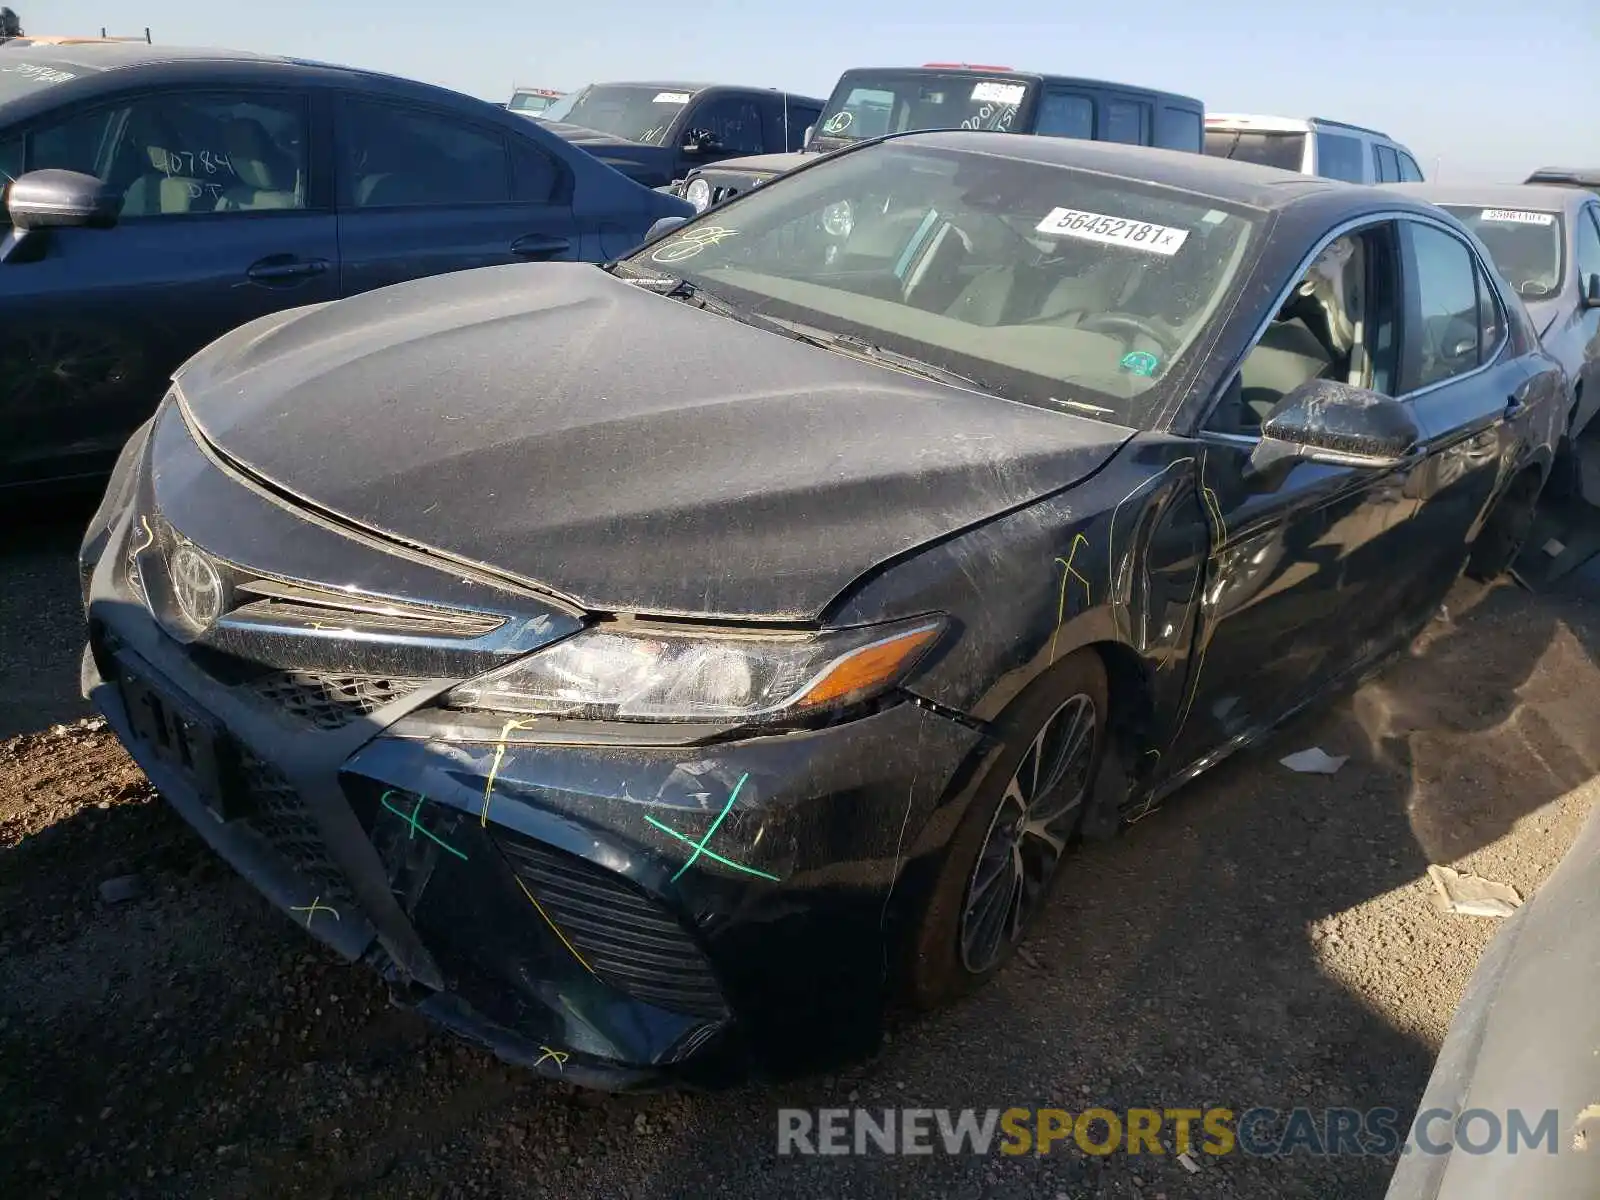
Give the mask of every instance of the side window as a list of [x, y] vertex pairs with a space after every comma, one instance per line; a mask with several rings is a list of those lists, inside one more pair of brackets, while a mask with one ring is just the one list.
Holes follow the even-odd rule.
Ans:
[[1576, 263], [1582, 288], [1587, 288], [1590, 275], [1600, 274], [1600, 231], [1596, 227], [1596, 207], [1589, 205], [1583, 209], [1576, 223], [1575, 235], [1576, 245]]
[[1316, 174], [1322, 177], [1356, 183], [1364, 182], [1366, 177], [1363, 165], [1363, 144], [1358, 138], [1319, 131], [1315, 134]]
[[1447, 380], [1479, 366], [1480, 324], [1476, 263], [1466, 244], [1440, 229], [1408, 220], [1403, 223], [1408, 250], [1408, 267], [1412, 282], [1412, 309], [1407, 315], [1401, 386], [1405, 394]]
[[357, 208], [448, 206], [505, 203], [512, 198], [505, 140], [500, 132], [470, 125], [436, 112], [348, 98], [342, 106], [339, 153], [341, 198], [346, 206]]
[[798, 151], [804, 146], [806, 130], [816, 125], [821, 115], [821, 109], [814, 106], [800, 106], [791, 102], [789, 109], [789, 125], [786, 149], [791, 152]]
[[1036, 121], [1036, 133], [1040, 135], [1092, 140], [1094, 136], [1094, 101], [1087, 96], [1063, 91], [1047, 91], [1041, 99]]
[[1111, 99], [1103, 104], [1101, 140], [1138, 145], [1148, 144], [1149, 106], [1142, 103]]
[[1398, 182], [1400, 178], [1398, 159], [1393, 147], [1374, 142], [1373, 147], [1375, 174], [1375, 180], [1380, 183]]
[[1288, 394], [1313, 379], [1328, 379], [1392, 395], [1394, 389], [1399, 279], [1392, 226], [1386, 223], [1334, 239], [1319, 252], [1245, 358], [1205, 427], [1215, 432], [1254, 435], [1269, 412]]
[[1507, 329], [1500, 303], [1494, 287], [1492, 286], [1480, 263], [1475, 270], [1478, 293], [1478, 315], [1480, 363], [1487, 363], [1498, 350], [1502, 337]]
[[1424, 182], [1424, 176], [1414, 159], [1407, 153], [1403, 151], [1397, 151], [1400, 171], [1400, 179], [1405, 182]]
[[0, 187], [6, 181], [12, 180], [23, 173], [23, 140], [19, 137], [6, 142], [0, 142]]
[[540, 204], [553, 203], [566, 197], [567, 170], [554, 156], [529, 139], [512, 138], [512, 160], [515, 198], [520, 202]]
[[1163, 108], [1160, 126], [1156, 144], [1161, 147], [1200, 153], [1203, 148], [1203, 128], [1200, 114], [1189, 109]]
[[124, 190], [123, 219], [266, 210], [297, 210], [306, 208], [308, 120], [305, 100], [292, 96], [169, 93], [142, 98], [125, 106], [80, 113], [58, 123], [35, 128], [28, 137], [27, 159], [30, 170], [57, 167], [93, 174]]
[[717, 140], [719, 150], [740, 154], [759, 154], [765, 150], [759, 111], [754, 102], [736, 97], [723, 97], [709, 100], [699, 105], [686, 123], [685, 129], [709, 131]]

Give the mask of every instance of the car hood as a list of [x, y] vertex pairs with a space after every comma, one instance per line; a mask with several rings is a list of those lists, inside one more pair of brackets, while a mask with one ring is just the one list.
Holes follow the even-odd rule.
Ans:
[[774, 175], [784, 173], [818, 156], [814, 153], [797, 152], [750, 156], [722, 160], [700, 169], [708, 172], [719, 171], [731, 171], [762, 175]]
[[849, 584], [884, 561], [1082, 479], [1099, 468], [1134, 431], [938, 384], [808, 345], [638, 289], [586, 264], [494, 267], [440, 276], [268, 317], [234, 331], [185, 364], [177, 379], [193, 427], [225, 457], [292, 496], [360, 526], [555, 592], [592, 611], [806, 620], [818, 618]]

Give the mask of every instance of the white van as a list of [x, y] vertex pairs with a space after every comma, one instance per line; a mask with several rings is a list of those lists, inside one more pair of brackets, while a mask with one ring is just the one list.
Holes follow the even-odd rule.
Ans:
[[1424, 181], [1423, 173], [1409, 150], [1382, 132], [1328, 119], [1236, 114], [1208, 114], [1204, 121], [1206, 155], [1275, 167], [1304, 174], [1365, 184]]

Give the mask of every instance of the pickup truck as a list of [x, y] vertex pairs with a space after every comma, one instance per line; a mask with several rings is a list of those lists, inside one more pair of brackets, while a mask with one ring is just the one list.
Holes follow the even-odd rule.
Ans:
[[701, 210], [762, 183], [813, 158], [878, 135], [909, 130], [970, 129], [1102, 140], [1203, 152], [1204, 106], [1200, 100], [1132, 85], [965, 64], [934, 63], [915, 68], [857, 68], [844, 72], [799, 152], [727, 159], [715, 164], [699, 164], [671, 189]]
[[801, 148], [808, 127], [817, 121], [824, 105], [820, 99], [760, 88], [683, 82], [594, 83], [558, 100], [538, 116], [545, 127], [644, 185], [664, 191], [695, 168], [733, 157], [779, 153]]

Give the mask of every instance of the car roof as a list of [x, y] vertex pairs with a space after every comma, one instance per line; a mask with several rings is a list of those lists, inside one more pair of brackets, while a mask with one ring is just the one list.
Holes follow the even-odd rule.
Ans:
[[1070, 138], [968, 131], [931, 131], [898, 135], [884, 140], [1046, 164], [1142, 180], [1264, 210], [1281, 209], [1309, 197], [1345, 195], [1378, 207], [1391, 202], [1386, 189], [1353, 184], [1189, 152]]
[[675, 81], [604, 80], [592, 82], [584, 86], [611, 87], [628, 87], [692, 93], [714, 89], [727, 89], [743, 91], [771, 93], [775, 95], [785, 94], [780, 89], [739, 84]]
[[1531, 183], [1536, 179], [1546, 183], [1557, 183], [1592, 188], [1600, 187], [1600, 167], [1580, 168], [1554, 167], [1541, 167], [1530, 175], [1528, 182]]
[[104, 71], [133, 66], [184, 61], [274, 61], [290, 63], [298, 60], [254, 52], [205, 47], [153, 45], [143, 42], [98, 42], [43, 44], [25, 47], [56, 64], [76, 66], [88, 70]]
[[941, 67], [922, 65], [908, 66], [856, 67], [846, 70], [841, 77], [863, 74], [932, 74], [948, 76], [967, 76], [979, 81], [987, 79], [1006, 78], [1037, 80], [1049, 83], [1074, 85], [1104, 90], [1156, 95], [1200, 105], [1201, 101], [1192, 97], [1151, 87], [1146, 85], [1022, 69], [963, 66]]
[[1318, 128], [1344, 129], [1362, 133], [1388, 141], [1395, 140], [1388, 134], [1379, 130], [1333, 119], [1317, 117], [1294, 117], [1266, 114], [1226, 113], [1215, 112], [1206, 114], [1206, 127], [1238, 127], [1244, 129], [1256, 129], [1266, 132], [1309, 132]]
[[1551, 185], [1471, 184], [1457, 183], [1413, 182], [1382, 185], [1386, 190], [1390, 189], [1414, 196], [1433, 204], [1468, 205], [1520, 210], [1569, 212], [1594, 199], [1578, 189]]

